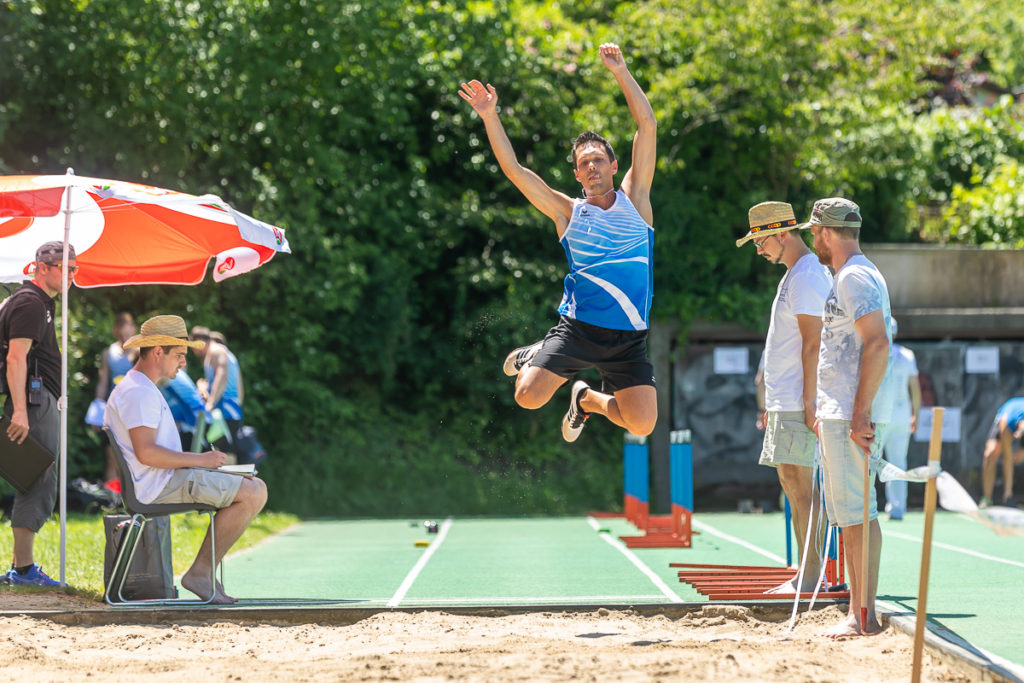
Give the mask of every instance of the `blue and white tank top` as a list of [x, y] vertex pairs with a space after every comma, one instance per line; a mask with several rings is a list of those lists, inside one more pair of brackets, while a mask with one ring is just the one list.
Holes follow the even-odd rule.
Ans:
[[108, 394], [133, 367], [134, 363], [119, 342], [115, 342], [107, 348], [107, 361], [109, 372], [109, 381]]
[[[227, 362], [226, 374], [227, 378], [225, 389], [218, 403], [215, 407], [220, 409], [225, 419], [232, 420], [243, 420], [243, 414], [239, 399], [239, 378], [240, 370], [238, 361], [234, 354], [225, 347]], [[211, 392], [216, 369], [212, 365], [204, 364], [204, 374]]]
[[571, 219], [561, 239], [570, 270], [564, 281], [564, 294], [558, 309], [560, 314], [603, 328], [621, 330], [647, 330], [653, 289], [653, 228], [644, 221], [621, 188], [612, 207], [606, 210], [580, 199], [575, 199]]

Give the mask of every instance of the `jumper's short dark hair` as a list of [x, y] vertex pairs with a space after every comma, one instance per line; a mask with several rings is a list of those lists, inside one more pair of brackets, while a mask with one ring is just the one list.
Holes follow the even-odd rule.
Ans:
[[609, 142], [603, 137], [597, 133], [592, 131], [585, 131], [576, 137], [572, 144], [572, 157], [573, 169], [577, 168], [577, 161], [576, 156], [578, 148], [588, 143], [598, 143], [604, 146], [606, 152], [609, 158], [609, 162], [615, 162], [615, 157], [614, 150]]

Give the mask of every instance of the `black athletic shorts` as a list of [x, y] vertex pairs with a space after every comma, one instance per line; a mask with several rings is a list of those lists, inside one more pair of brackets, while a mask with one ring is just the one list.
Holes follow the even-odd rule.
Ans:
[[602, 391], [609, 393], [635, 386], [655, 386], [653, 367], [646, 354], [647, 331], [617, 330], [599, 327], [561, 315], [559, 323], [548, 332], [539, 351], [531, 361], [529, 365], [543, 368], [567, 379], [588, 368], [596, 368], [602, 379]]

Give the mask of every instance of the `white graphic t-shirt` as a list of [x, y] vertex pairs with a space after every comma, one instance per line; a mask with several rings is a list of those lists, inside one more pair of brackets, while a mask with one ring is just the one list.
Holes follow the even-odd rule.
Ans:
[[181, 441], [168, 404], [155, 384], [143, 373], [132, 368], [113, 390], [108, 400], [104, 418], [104, 426], [110, 430], [124, 455], [134, 482], [136, 496], [141, 503], [150, 503], [161, 493], [173, 474], [174, 469], [151, 467], [143, 464], [136, 458], [129, 433], [130, 429], [143, 426], [157, 429], [155, 444], [176, 451], [181, 451]]
[[765, 406], [768, 411], [803, 411], [803, 367], [801, 359], [802, 342], [796, 315], [822, 316], [826, 298], [832, 286], [832, 276], [814, 254], [808, 253], [799, 259], [780, 281], [771, 311], [771, 319], [767, 337], [764, 358]]
[[[878, 269], [860, 253], [851, 257], [835, 276], [833, 287], [826, 299], [818, 367], [816, 416], [820, 419], [851, 420], [854, 400], [859, 380], [863, 342], [854, 325], [855, 321], [876, 310], [882, 311], [887, 336], [891, 344], [890, 328], [891, 310], [886, 283]], [[888, 423], [891, 419], [893, 392], [885, 390], [883, 385], [876, 394], [872, 407], [872, 420], [877, 423]]]

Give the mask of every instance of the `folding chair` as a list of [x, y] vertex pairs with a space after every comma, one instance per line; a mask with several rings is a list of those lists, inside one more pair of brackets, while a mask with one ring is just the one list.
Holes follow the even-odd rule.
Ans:
[[[121, 495], [126, 512], [132, 516], [115, 559], [110, 580], [105, 589], [105, 601], [112, 606], [163, 605], [194, 605], [211, 603], [216, 593], [216, 556], [214, 514], [218, 509], [212, 506], [200, 503], [156, 504], [141, 503], [136, 497], [132, 476], [122, 451], [109, 429], [104, 429], [115, 453], [115, 463], [121, 484]], [[211, 585], [215, 589], [208, 600], [179, 598], [173, 599], [152, 599], [130, 600], [124, 598], [122, 591], [133, 559], [146, 524], [154, 518], [193, 511], [206, 512], [209, 517], [209, 531], [211, 539]], [[116, 596], [120, 602], [113, 601], [112, 596]]]

